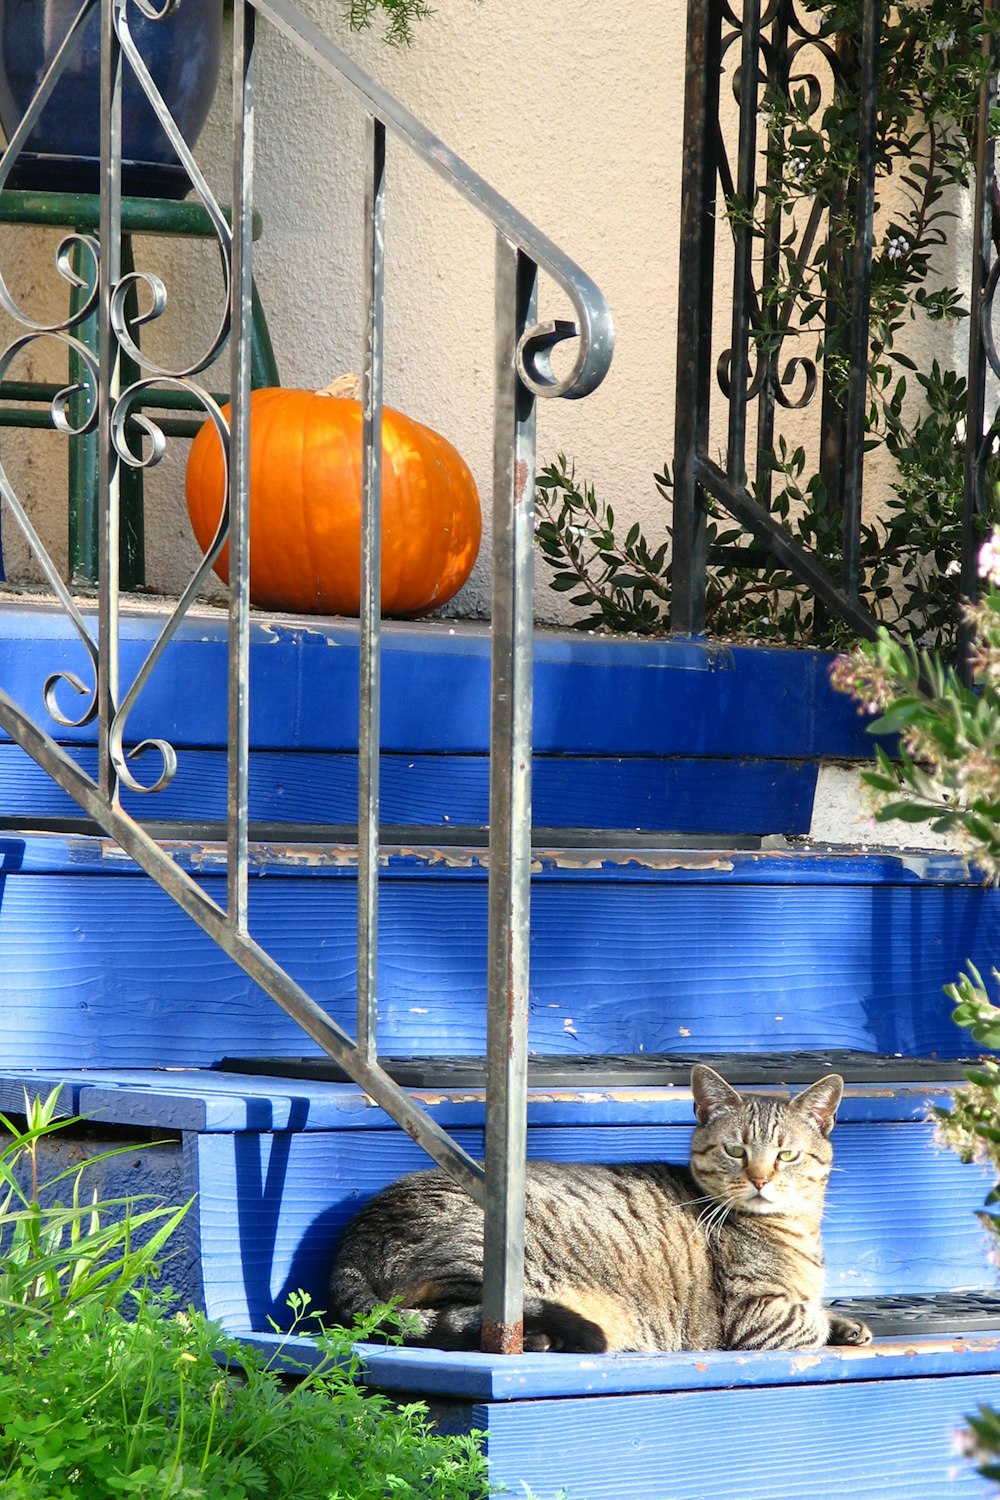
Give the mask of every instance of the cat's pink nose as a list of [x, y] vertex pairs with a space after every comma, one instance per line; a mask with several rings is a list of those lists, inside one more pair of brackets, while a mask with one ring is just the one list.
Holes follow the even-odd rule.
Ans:
[[767, 1175], [750, 1175], [749, 1180], [754, 1187], [760, 1192], [770, 1179]]

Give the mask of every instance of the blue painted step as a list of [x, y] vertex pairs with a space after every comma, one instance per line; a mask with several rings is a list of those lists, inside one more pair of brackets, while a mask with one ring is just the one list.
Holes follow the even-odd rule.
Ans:
[[[540, 826], [766, 834], [807, 832], [820, 756], [868, 756], [872, 745], [850, 703], [828, 687], [828, 654], [713, 645], [688, 641], [634, 641], [547, 630], [537, 636], [535, 674], [535, 823]], [[355, 820], [359, 636], [354, 622], [255, 616], [250, 635], [251, 816], [260, 821], [321, 824]], [[383, 819], [390, 824], [482, 825], [487, 817], [490, 638], [482, 625], [386, 624], [383, 655]], [[125, 809], [142, 818], [218, 820], [225, 812], [226, 620], [220, 611], [206, 611], [183, 623], [155, 670], [130, 719], [128, 741], [165, 736], [179, 752], [175, 783], [153, 798], [124, 792]], [[91, 772], [96, 762], [96, 726], [68, 730], [47, 720], [42, 687], [54, 672], [75, 672], [89, 681], [89, 659], [64, 618], [47, 605], [26, 603], [0, 611], [0, 684]], [[73, 816], [76, 807], [13, 746], [0, 740], [0, 816], [23, 820]], [[121, 618], [122, 691], [132, 681], [164, 621], [162, 611], [147, 609]]]
[[[827, 684], [828, 659], [816, 654], [552, 635], [539, 637], [536, 670], [536, 827], [605, 829], [604, 847], [539, 846], [533, 883], [531, 1048], [549, 1054], [853, 1049], [912, 1057], [954, 1057], [963, 1045], [941, 991], [969, 958], [989, 972], [997, 950], [1000, 893], [980, 887], [955, 858], [787, 847], [709, 849], [606, 836], [608, 830], [742, 835], [795, 834], [808, 829], [818, 759], [869, 754], [862, 723]], [[17, 1110], [25, 1077], [36, 1090], [66, 1078], [66, 1104], [114, 1130], [164, 1139], [132, 1179], [173, 1201], [199, 1194], [171, 1281], [234, 1331], [270, 1347], [287, 1292], [305, 1286], [320, 1303], [337, 1228], [380, 1185], [426, 1159], [354, 1086], [208, 1072], [225, 1055], [299, 1056], [311, 1049], [298, 1030], [105, 839], [21, 831], [74, 811], [13, 745], [0, 743], [0, 1036], [0, 1107]], [[952, 1433], [980, 1400], [1000, 1404], [1000, 1339], [923, 1331], [856, 1350], [787, 1355], [531, 1356], [516, 1360], [370, 1349], [368, 1378], [386, 1388], [441, 1400], [455, 1420], [485, 1428], [494, 1480], [546, 1500], [564, 1486], [573, 1500], [829, 1495], [921, 1497], [989, 1492], [952, 1446]], [[484, 1044], [486, 868], [483, 851], [448, 830], [485, 821], [488, 641], [479, 627], [401, 626], [386, 630], [383, 816], [414, 831], [387, 853], [381, 891], [380, 1044], [385, 1053], [482, 1054]], [[358, 633], [350, 623], [257, 619], [251, 646], [253, 737], [251, 813], [259, 821], [313, 826], [254, 847], [250, 929], [347, 1029], [354, 1030], [356, 880], [353, 851], [326, 826], [354, 818]], [[919, 1296], [993, 1288], [993, 1271], [974, 1217], [989, 1181], [935, 1147], [926, 1108], [944, 1089], [915, 1078], [851, 1087], [841, 1115], [827, 1233], [830, 1294]], [[133, 739], [164, 734], [180, 751], [178, 780], [164, 797], [127, 799], [143, 818], [213, 821], [223, 813], [224, 622], [209, 613], [186, 623], [157, 670], [129, 726]], [[531, 1092], [530, 1151], [562, 1159], [685, 1158], [692, 1108], [686, 1087], [557, 1087]], [[34, 712], [52, 671], [87, 669], [83, 651], [51, 609], [33, 606], [0, 614], [0, 682]], [[482, 1093], [467, 1086], [419, 1094], [473, 1153], [482, 1149]], [[219, 897], [225, 857], [205, 830], [174, 842], [172, 855]], [[130, 681], [161, 623], [148, 612], [123, 620], [123, 681]], [[89, 767], [95, 755], [94, 727], [57, 733]]]
[[[380, 1387], [443, 1402], [454, 1420], [485, 1427], [493, 1479], [517, 1492], [523, 1482], [542, 1500], [564, 1487], [575, 1500], [681, 1500], [704, 1495], [761, 1500], [776, 1494], [921, 1497], [989, 1492], [953, 1449], [953, 1433], [979, 1401], [1000, 1402], [1000, 1337], [993, 1333], [956, 1336], [940, 1331], [880, 1339], [869, 1348], [796, 1353], [581, 1357], [541, 1354], [513, 1359], [409, 1350], [366, 1350], [369, 1379]], [[184, 1264], [195, 1264], [196, 1283], [178, 1288], [242, 1336], [273, 1349], [269, 1319], [282, 1320], [286, 1293], [304, 1286], [321, 1303], [332, 1245], [345, 1219], [385, 1182], [424, 1163], [421, 1152], [353, 1086], [186, 1071], [142, 1072], [67, 1072], [65, 1106], [86, 1113], [98, 1137], [101, 1123], [176, 1133], [174, 1198], [198, 1192]], [[928, 1105], [948, 1098], [947, 1088], [923, 1083], [850, 1087], [837, 1128], [826, 1233], [829, 1295], [937, 1292], [994, 1284], [988, 1244], [973, 1218], [991, 1182], [988, 1173], [936, 1148]], [[685, 1159], [693, 1114], [689, 1089], [532, 1091], [529, 1108], [529, 1150], [554, 1159]], [[432, 1113], [474, 1152], [482, 1148], [483, 1100], [474, 1089], [421, 1094]], [[44, 1091], [53, 1076], [0, 1074], [0, 1108], [17, 1109], [23, 1085]], [[308, 1360], [310, 1347], [300, 1340], [292, 1352]]]
[[[909, 1055], [957, 1056], [962, 1043], [941, 990], [970, 959], [988, 973], [1000, 948], [1000, 892], [972, 880], [954, 857], [783, 849], [711, 852], [648, 848], [612, 850], [537, 850], [533, 883], [530, 1048], [540, 1053], [775, 1051], [836, 1047]], [[314, 1050], [301, 1033], [111, 842], [106, 839], [27, 834], [0, 838], [0, 1010], [7, 1067], [210, 1066], [231, 1055], [297, 1056]], [[483, 1053], [485, 1042], [486, 867], [482, 850], [441, 845], [387, 852], [380, 897], [380, 1048], [387, 1053]], [[356, 973], [356, 870], [351, 847], [302, 844], [255, 849], [250, 895], [250, 931], [353, 1034]], [[224, 851], [216, 845], [178, 843], [173, 853], [220, 901], [224, 896]]]

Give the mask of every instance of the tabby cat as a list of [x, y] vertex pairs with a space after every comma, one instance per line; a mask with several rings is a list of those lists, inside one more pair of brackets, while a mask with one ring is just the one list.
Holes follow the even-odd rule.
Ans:
[[[821, 1302], [823, 1271], [820, 1224], [832, 1155], [829, 1139], [844, 1086], [839, 1075], [827, 1075], [789, 1101], [768, 1095], [740, 1095], [715, 1071], [699, 1063], [691, 1074], [696, 1120], [689, 1168], [656, 1163], [600, 1164], [528, 1163], [525, 1265], [525, 1349], [587, 1352], [722, 1349], [793, 1349], [870, 1341], [865, 1324], [828, 1313]], [[442, 1170], [428, 1170], [404, 1177], [374, 1197], [348, 1226], [336, 1256], [330, 1284], [330, 1315], [343, 1323], [393, 1298], [416, 1317], [411, 1343], [449, 1349], [474, 1349], [480, 1346], [483, 1215]]]

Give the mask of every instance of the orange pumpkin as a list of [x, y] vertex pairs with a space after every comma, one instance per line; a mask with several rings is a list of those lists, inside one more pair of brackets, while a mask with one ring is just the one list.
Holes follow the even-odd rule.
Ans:
[[[250, 595], [255, 606], [285, 611], [355, 615], [359, 614], [362, 444], [361, 403], [342, 395], [349, 377], [320, 392], [266, 387], [252, 392], [250, 422]], [[457, 450], [440, 435], [397, 411], [383, 411], [382, 613], [406, 617], [427, 613], [452, 597], [467, 579], [475, 562], [481, 537], [480, 505], [472, 476]], [[222, 450], [214, 425], [206, 422], [191, 446], [186, 475], [187, 502], [193, 530], [204, 551], [214, 537], [223, 505], [225, 474]], [[216, 574], [228, 580], [228, 545], [215, 564]]]

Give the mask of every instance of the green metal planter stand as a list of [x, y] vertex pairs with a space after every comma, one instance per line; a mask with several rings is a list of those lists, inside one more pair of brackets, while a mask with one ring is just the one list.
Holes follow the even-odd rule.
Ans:
[[[68, 517], [70, 582], [73, 587], [96, 586], [99, 571], [98, 436], [95, 426], [69, 440], [68, 477], [69, 503]], [[215, 240], [216, 230], [202, 204], [158, 198], [129, 198], [122, 201], [122, 272], [133, 271], [132, 234], [157, 234]], [[65, 227], [77, 233], [97, 233], [100, 220], [99, 195], [19, 190], [0, 192], [0, 224]], [[143, 469], [121, 464], [121, 587], [126, 590], [140, 589], [144, 583]], [[50, 405], [62, 387], [45, 383], [0, 381], [0, 427], [54, 428]], [[251, 352], [251, 382], [254, 387], [279, 385], [276, 362], [262, 306], [254, 286]], [[67, 415], [74, 426], [83, 426], [93, 397], [86, 387], [86, 367], [79, 355], [69, 353], [69, 384], [78, 388], [70, 398]], [[172, 388], [151, 392], [140, 404], [166, 413], [203, 410], [191, 394]], [[81, 282], [70, 291], [70, 314], [77, 314], [88, 298], [83, 249], [74, 246], [71, 263]], [[167, 436], [193, 436], [202, 423], [190, 417], [158, 416], [157, 423]], [[78, 338], [97, 357], [98, 317], [96, 309], [74, 327]], [[122, 353], [122, 383], [129, 384], [140, 375], [133, 362]], [[131, 319], [139, 311], [132, 295], [126, 308]], [[254, 215], [254, 239], [261, 233], [260, 216]], [[225, 394], [215, 394], [220, 403], [229, 399]]]

